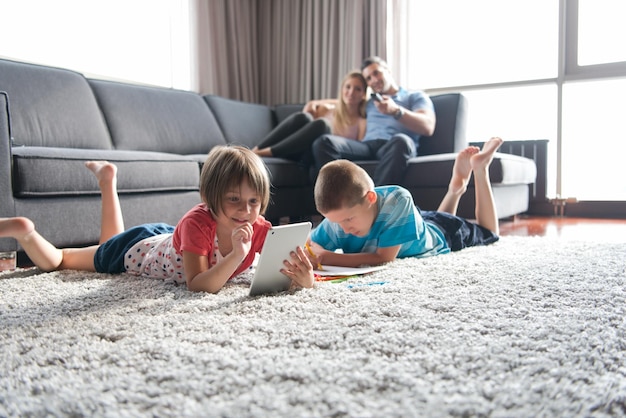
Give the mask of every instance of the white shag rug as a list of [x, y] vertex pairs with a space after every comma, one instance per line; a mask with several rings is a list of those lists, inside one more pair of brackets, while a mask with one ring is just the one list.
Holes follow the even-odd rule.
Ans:
[[217, 295], [191, 293], [181, 286], [157, 280], [66, 271], [45, 274], [33, 268], [0, 273], [0, 416], [221, 417], [461, 417], [472, 416], [509, 417], [597, 417], [626, 415], [626, 243], [608, 244], [526, 237], [504, 237], [496, 244], [427, 259], [396, 260], [385, 270], [341, 283], [321, 283], [317, 288], [278, 295], [248, 298], [248, 277], [229, 284]]

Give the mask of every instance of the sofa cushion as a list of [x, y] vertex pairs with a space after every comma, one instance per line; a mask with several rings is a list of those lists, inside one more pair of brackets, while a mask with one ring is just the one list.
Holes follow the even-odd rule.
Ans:
[[11, 111], [12, 133], [16, 144], [25, 145], [93, 149], [112, 149], [110, 137], [94, 96], [86, 80], [81, 74], [67, 70], [0, 59], [0, 89], [7, 92]]
[[199, 166], [197, 162], [184, 157], [165, 153], [106, 150], [69, 149], [45, 147], [14, 147], [13, 152], [13, 165], [14, 193], [15, 197], [72, 196], [99, 194], [99, 189], [95, 177], [83, 164], [88, 160], [108, 160], [118, 165], [118, 193], [162, 192], [167, 191], [193, 191], [199, 189]]
[[242, 145], [252, 148], [259, 143], [261, 139], [275, 127], [275, 117], [271, 108], [263, 105], [242, 102], [213, 95], [208, 95], [203, 97], [214, 114], [228, 143]]
[[193, 92], [97, 80], [89, 80], [110, 130], [111, 138], [116, 149], [125, 150], [152, 151], [182, 154], [197, 154], [208, 153], [213, 146], [225, 144], [225, 139], [213, 115], [201, 97]]

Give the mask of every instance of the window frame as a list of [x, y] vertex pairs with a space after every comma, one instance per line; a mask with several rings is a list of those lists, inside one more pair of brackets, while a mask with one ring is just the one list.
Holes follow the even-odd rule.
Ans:
[[568, 81], [579, 80], [587, 80], [620, 77], [626, 77], [626, 61], [588, 65], [578, 65], [578, 50], [579, 16], [580, 0], [560, 0], [561, 6], [564, 11], [562, 14], [562, 21], [564, 21], [565, 29], [564, 50], [565, 54], [564, 65], [564, 80]]
[[[556, 150], [556, 196], [547, 196], [546, 206], [530, 208], [529, 212], [535, 214], [552, 215], [551, 198], [561, 199], [562, 195], [562, 151], [563, 87], [566, 83], [576, 81], [597, 81], [615, 78], [626, 78], [626, 61], [589, 65], [578, 65], [578, 23], [579, 0], [559, 0], [558, 68], [556, 77], [540, 79], [520, 80], [516, 81], [468, 85], [449, 86], [424, 90], [430, 95], [454, 92], [461, 92], [475, 90], [485, 90], [512, 87], [518, 87], [548, 84], [555, 84], [557, 88], [557, 113], [555, 146]], [[573, 216], [626, 218], [626, 201], [612, 200], [614, 201], [584, 201], [580, 204], [568, 207], [568, 213]]]

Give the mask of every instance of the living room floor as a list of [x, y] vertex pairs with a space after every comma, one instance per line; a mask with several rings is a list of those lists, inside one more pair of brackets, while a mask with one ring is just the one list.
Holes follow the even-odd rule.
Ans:
[[602, 237], [603, 240], [614, 242], [626, 242], [626, 219], [601, 219], [561, 217], [557, 216], [551, 217], [537, 217], [521, 215], [509, 220], [500, 221], [500, 236], [533, 236], [556, 237], [564, 239], [574, 239], [581, 240]]

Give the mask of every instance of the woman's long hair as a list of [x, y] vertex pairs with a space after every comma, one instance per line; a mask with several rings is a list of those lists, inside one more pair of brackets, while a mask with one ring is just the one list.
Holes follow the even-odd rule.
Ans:
[[363, 85], [363, 99], [359, 106], [358, 112], [360, 117], [365, 118], [366, 116], [365, 112], [366, 100], [367, 83], [360, 71], [354, 69], [345, 76], [340, 85], [338, 95], [338, 106], [335, 111], [333, 125], [333, 132], [339, 131], [343, 130], [351, 125], [350, 117], [347, 105], [343, 99], [343, 91], [344, 85], [349, 79], [354, 79]]

